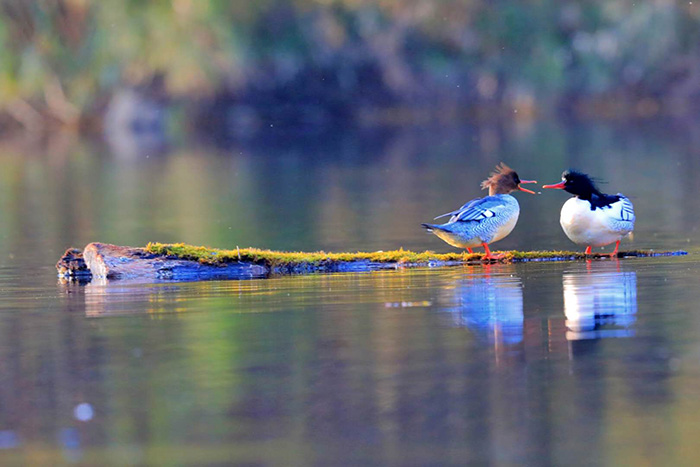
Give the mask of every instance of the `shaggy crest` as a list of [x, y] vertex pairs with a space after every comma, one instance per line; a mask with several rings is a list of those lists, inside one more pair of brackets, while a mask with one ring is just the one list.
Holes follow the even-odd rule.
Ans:
[[491, 173], [488, 179], [484, 180], [481, 184], [481, 189], [489, 189], [490, 194], [509, 193], [517, 189], [520, 179], [515, 171], [504, 163], [502, 162], [496, 166], [495, 171]]

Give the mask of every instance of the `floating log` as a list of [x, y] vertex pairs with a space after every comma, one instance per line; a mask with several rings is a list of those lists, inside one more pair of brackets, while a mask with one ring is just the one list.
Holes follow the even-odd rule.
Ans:
[[[417, 267], [439, 267], [481, 263], [485, 261], [483, 254], [460, 252], [441, 254], [428, 251], [419, 253], [405, 250], [348, 253], [304, 252], [283, 252], [251, 248], [231, 250], [214, 249], [183, 244], [169, 244], [151, 243], [142, 248], [138, 248], [100, 243], [90, 243], [81, 251], [74, 248], [68, 249], [56, 266], [60, 277], [73, 278], [86, 281], [92, 278], [189, 281], [196, 280], [265, 278], [274, 275], [296, 274], [320, 272], [354, 272]], [[498, 262], [505, 263], [539, 261], [566, 261], [608, 258], [600, 254], [586, 256], [582, 253], [565, 251], [532, 251], [528, 252], [508, 251]], [[687, 255], [686, 251], [669, 251], [635, 250], [618, 252], [618, 258]]]

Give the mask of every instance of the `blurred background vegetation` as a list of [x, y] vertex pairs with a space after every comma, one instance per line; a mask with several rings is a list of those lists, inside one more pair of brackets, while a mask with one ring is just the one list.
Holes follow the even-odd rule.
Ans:
[[657, 0], [526, 1], [454, 0], [209, 0], [100, 1], [94, 0], [0, 0], [0, 131], [22, 128], [33, 133], [60, 126], [93, 133], [105, 129], [109, 139], [128, 131], [156, 141], [174, 128], [228, 138], [253, 135], [267, 127], [314, 131], [340, 125], [396, 124], [494, 119], [529, 119], [544, 115], [620, 118], [693, 114], [700, 94], [700, 2]]

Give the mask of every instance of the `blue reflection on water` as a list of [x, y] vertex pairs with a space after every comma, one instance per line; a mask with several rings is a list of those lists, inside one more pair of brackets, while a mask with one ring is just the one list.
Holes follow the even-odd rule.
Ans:
[[455, 290], [455, 295], [458, 307], [452, 310], [453, 316], [457, 324], [466, 326], [477, 334], [488, 339], [490, 343], [499, 342], [510, 345], [519, 344], [523, 339], [523, 293], [521, 280], [517, 276], [509, 275], [487, 275], [470, 277], [457, 283]]
[[59, 442], [63, 449], [63, 455], [65, 460], [71, 463], [79, 462], [83, 454], [81, 446], [80, 435], [77, 429], [72, 427], [63, 427], [59, 433]]
[[608, 337], [631, 337], [635, 332], [630, 328], [636, 319], [637, 307], [637, 278], [635, 272], [603, 271], [604, 272], [572, 273], [564, 273], [563, 278], [564, 310], [566, 318], [566, 325], [569, 330], [566, 336], [568, 340], [593, 339]]
[[19, 438], [16, 432], [12, 430], [0, 430], [0, 449], [9, 449], [18, 447], [21, 443], [20, 444]]

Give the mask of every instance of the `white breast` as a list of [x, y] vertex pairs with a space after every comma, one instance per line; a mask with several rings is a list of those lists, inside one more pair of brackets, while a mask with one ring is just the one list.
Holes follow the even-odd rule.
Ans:
[[519, 217], [519, 207], [510, 217], [504, 224], [499, 227], [491, 242], [495, 242], [504, 238], [512, 232], [516, 224]]
[[621, 208], [620, 203], [613, 203], [610, 207], [591, 209], [591, 204], [574, 196], [564, 204], [561, 211], [560, 223], [567, 237], [575, 243], [588, 246], [599, 247], [615, 242], [630, 232], [632, 228], [626, 229], [620, 227], [620, 221], [615, 219]]

